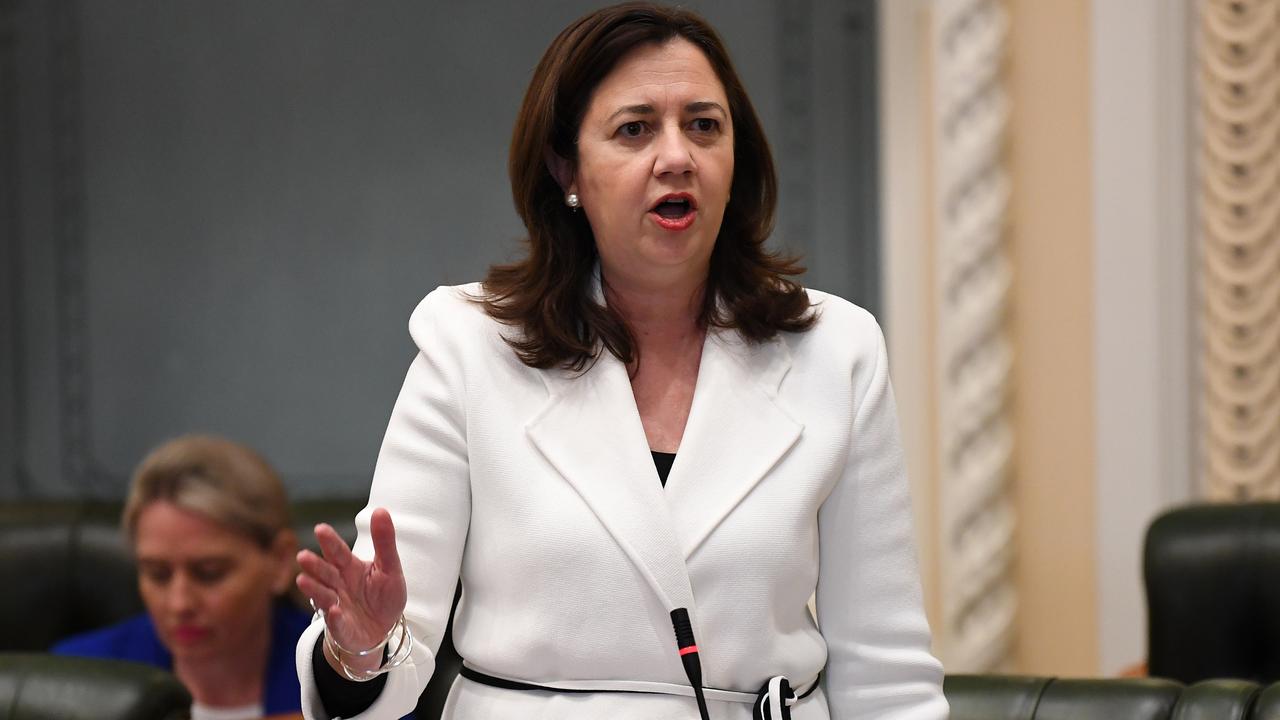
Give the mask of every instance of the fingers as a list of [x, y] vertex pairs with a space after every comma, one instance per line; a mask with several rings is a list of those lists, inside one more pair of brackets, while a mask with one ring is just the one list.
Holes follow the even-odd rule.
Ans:
[[338, 606], [339, 596], [333, 589], [320, 582], [314, 577], [306, 573], [301, 573], [297, 578], [296, 583], [299, 588], [314, 604], [315, 608], [327, 615]]
[[335, 590], [342, 586], [342, 580], [341, 573], [331, 564], [310, 550], [303, 550], [297, 554], [296, 559], [304, 573], [310, 576], [318, 582]]
[[325, 523], [321, 523], [315, 526], [315, 535], [324, 555], [324, 559], [340, 570], [346, 567], [351, 561], [353, 557], [349, 547], [346, 543], [331, 526]]
[[297, 554], [298, 564], [303, 570], [296, 579], [297, 586], [312, 602], [314, 607], [328, 617], [338, 608], [343, 587], [340, 574], [333, 566], [310, 550], [303, 550]]
[[382, 571], [390, 575], [400, 575], [402, 572], [395, 540], [395, 532], [393, 523], [389, 512], [382, 508], [376, 508], [372, 514], [370, 524], [371, 537], [375, 552], [375, 561]]

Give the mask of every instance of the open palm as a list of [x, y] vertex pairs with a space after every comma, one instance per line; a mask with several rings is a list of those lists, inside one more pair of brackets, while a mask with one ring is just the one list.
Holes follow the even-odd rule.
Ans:
[[[403, 612], [407, 599], [406, 585], [395, 542], [395, 530], [389, 513], [383, 508], [373, 510], [370, 522], [370, 532], [375, 555], [369, 562], [356, 557], [334, 529], [326, 524], [317, 525], [314, 531], [324, 557], [308, 550], [300, 552], [297, 559], [302, 570], [297, 580], [298, 586], [324, 615], [327, 633], [340, 647], [353, 651], [366, 650], [379, 644], [393, 627]], [[375, 667], [381, 660], [380, 654], [370, 660]]]

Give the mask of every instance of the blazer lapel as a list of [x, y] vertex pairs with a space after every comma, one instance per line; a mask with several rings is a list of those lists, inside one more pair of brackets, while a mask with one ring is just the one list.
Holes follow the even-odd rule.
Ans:
[[624, 364], [604, 351], [593, 367], [581, 376], [554, 369], [543, 373], [550, 395], [548, 402], [526, 426], [527, 435], [536, 447], [579, 494], [670, 610], [681, 606], [694, 613], [694, 602], [681, 546], [648, 446]]
[[687, 559], [797, 441], [804, 427], [776, 404], [777, 390], [791, 363], [789, 350], [780, 338], [755, 346], [747, 345], [735, 332], [711, 330], [706, 341], [690, 413], [676, 458], [668, 478], [666, 492], [684, 553]]

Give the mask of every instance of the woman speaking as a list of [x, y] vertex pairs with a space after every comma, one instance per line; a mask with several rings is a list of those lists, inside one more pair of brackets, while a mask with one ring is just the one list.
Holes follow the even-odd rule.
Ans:
[[[528, 232], [529, 255], [515, 264], [494, 267], [483, 283], [433, 291], [413, 313], [409, 329], [418, 348], [392, 415], [352, 550], [327, 525], [316, 528], [324, 557], [303, 551], [298, 583], [318, 612], [298, 644], [298, 666], [307, 718], [395, 718], [411, 710], [431, 675], [459, 577], [463, 588], [452, 631], [465, 665], [443, 713], [452, 720], [528, 718], [637, 720], [659, 718], [946, 718], [941, 666], [931, 654], [913, 549], [909, 501], [882, 336], [871, 315], [841, 299], [790, 281], [801, 269], [764, 249], [776, 211], [776, 176], [760, 123], [718, 35], [688, 10], [630, 3], [594, 12], [571, 24], [552, 42], [533, 74], [514, 129], [509, 166], [515, 204]], [[807, 603], [816, 592], [816, 621]]]

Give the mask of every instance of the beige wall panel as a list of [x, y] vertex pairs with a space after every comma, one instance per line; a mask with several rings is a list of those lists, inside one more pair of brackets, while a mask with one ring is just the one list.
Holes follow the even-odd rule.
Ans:
[[937, 643], [942, 624], [939, 566], [936, 471], [934, 465], [932, 355], [930, 290], [932, 262], [929, 224], [927, 174], [929, 126], [927, 71], [929, 65], [927, 0], [878, 0], [879, 42], [881, 157], [881, 196], [885, 330], [911, 488], [926, 611]]
[[1197, 341], [1192, 231], [1195, 205], [1191, 179], [1191, 93], [1190, 0], [1093, 0], [1091, 7], [1091, 85], [1093, 257], [1096, 541], [1095, 548], [1100, 672], [1113, 675], [1142, 661], [1146, 654], [1145, 599], [1140, 571], [1143, 541], [1147, 525], [1162, 509], [1190, 499], [1196, 446], [1195, 398], [1200, 385], [1195, 366]]
[[1014, 185], [1011, 249], [1015, 271], [1013, 334], [1015, 345], [1015, 420], [1018, 536], [1017, 540], [1019, 609], [1017, 655], [1021, 672], [1063, 675], [1086, 675], [1098, 672], [1095, 560], [1095, 465], [1093, 393], [1091, 143], [1089, 120], [1089, 10], [1087, 0], [1012, 0], [1010, 83], [1013, 109], [1010, 156]]

